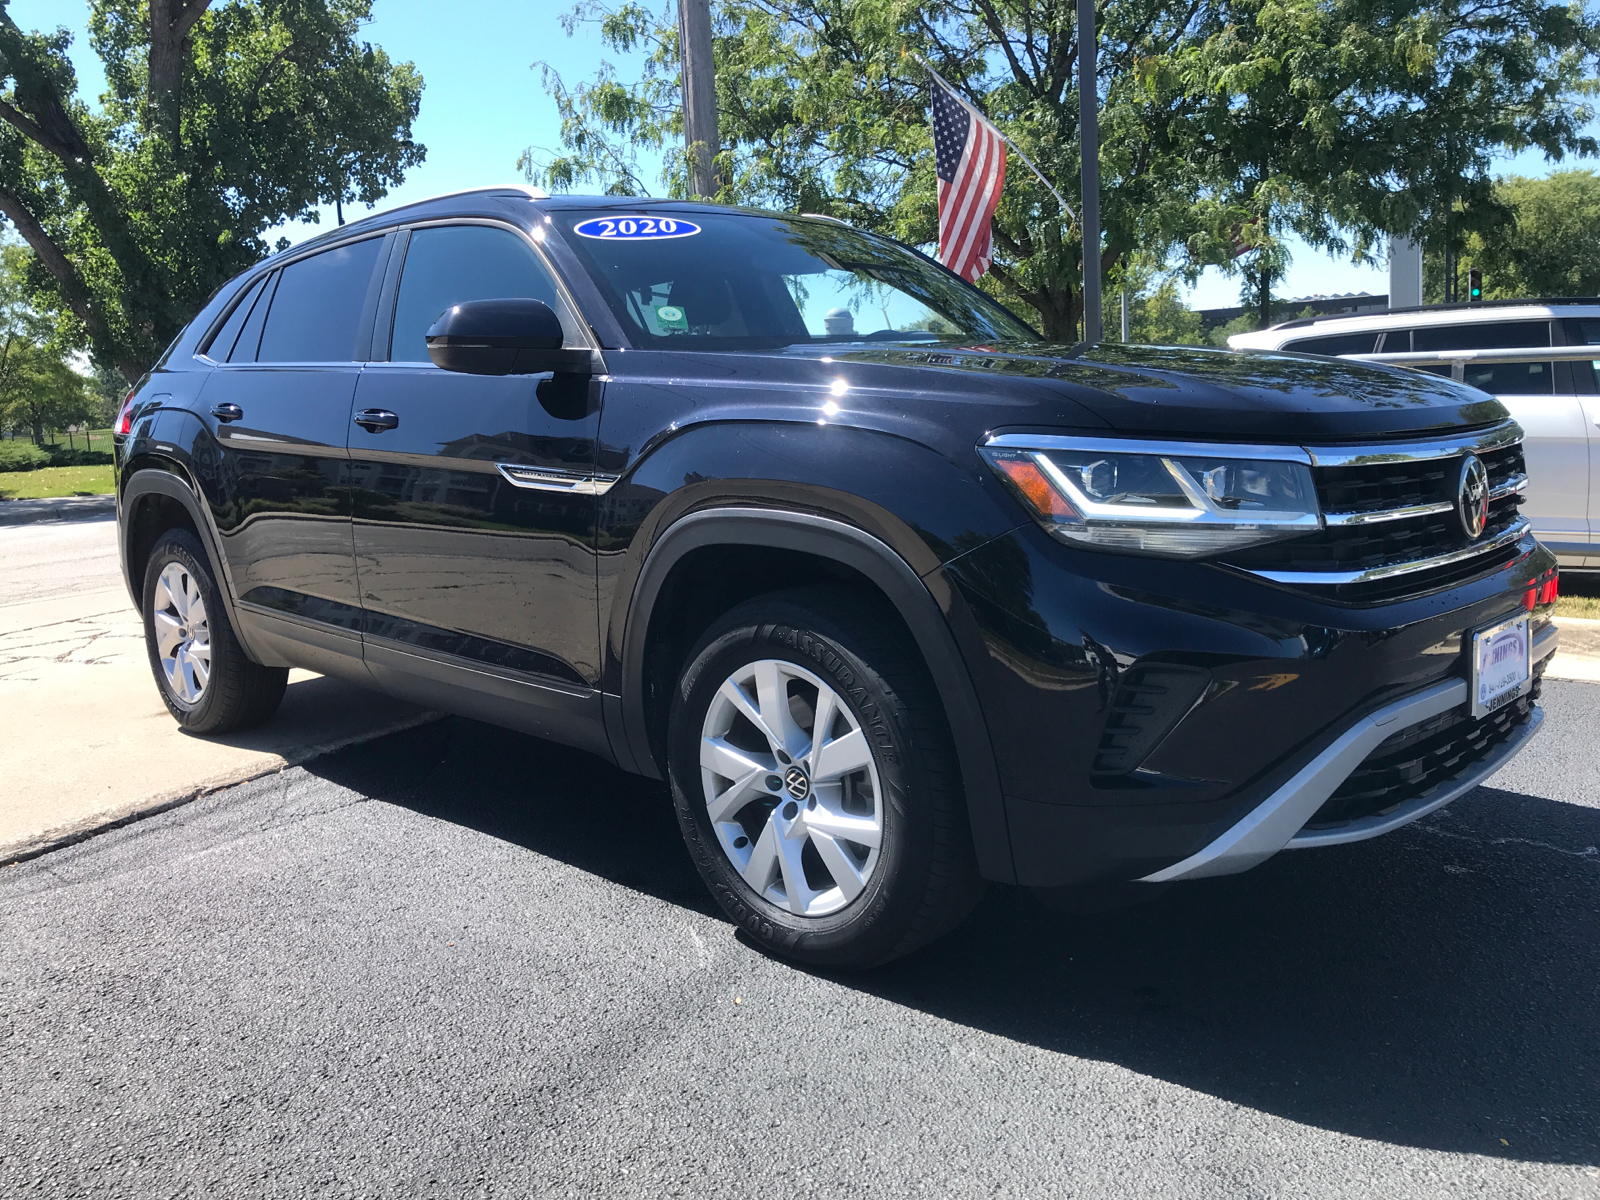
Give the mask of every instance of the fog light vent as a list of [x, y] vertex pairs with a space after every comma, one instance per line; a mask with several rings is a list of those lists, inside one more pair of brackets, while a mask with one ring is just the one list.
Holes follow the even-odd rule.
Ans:
[[1092, 768], [1096, 775], [1123, 775], [1137, 768], [1198, 701], [1211, 681], [1210, 672], [1200, 668], [1171, 664], [1136, 664], [1124, 673], [1107, 714], [1106, 722]]

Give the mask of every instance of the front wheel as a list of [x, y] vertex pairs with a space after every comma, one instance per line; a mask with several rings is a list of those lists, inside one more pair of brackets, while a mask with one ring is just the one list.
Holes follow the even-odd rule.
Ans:
[[931, 683], [903, 633], [843, 589], [816, 588], [755, 599], [726, 614], [696, 646], [676, 689], [669, 727], [669, 773], [681, 828], [700, 873], [727, 913], [753, 937], [777, 952], [822, 967], [866, 967], [896, 958], [941, 935], [967, 913], [981, 891], [948, 731]]

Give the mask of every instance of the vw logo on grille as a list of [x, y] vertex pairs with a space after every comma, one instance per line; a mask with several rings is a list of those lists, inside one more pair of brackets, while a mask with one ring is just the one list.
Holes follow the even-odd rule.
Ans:
[[1490, 489], [1486, 468], [1476, 455], [1468, 454], [1463, 461], [1459, 476], [1457, 506], [1462, 525], [1469, 539], [1477, 539], [1482, 533], [1487, 521]]
[[784, 787], [795, 801], [805, 801], [810, 793], [811, 787], [809, 779], [805, 771], [799, 765], [791, 765], [784, 775]]

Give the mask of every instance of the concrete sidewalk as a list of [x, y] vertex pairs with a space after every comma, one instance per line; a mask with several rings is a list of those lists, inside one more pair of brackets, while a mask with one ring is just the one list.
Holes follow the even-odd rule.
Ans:
[[97, 518], [111, 518], [115, 516], [115, 496], [107, 495], [60, 497], [29, 500], [15, 500], [0, 502], [0, 526], [49, 522], [66, 522]]
[[376, 693], [303, 671], [291, 672], [288, 691], [276, 718], [256, 731], [214, 739], [184, 734], [163, 706], [147, 659], [141, 622], [117, 573], [113, 523], [103, 520], [0, 530], [0, 777], [0, 864], [24, 858], [90, 833], [301, 762], [331, 750], [431, 720], [434, 714]]

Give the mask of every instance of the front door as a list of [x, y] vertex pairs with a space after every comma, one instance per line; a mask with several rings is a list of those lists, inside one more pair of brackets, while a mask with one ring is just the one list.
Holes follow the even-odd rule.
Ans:
[[[365, 608], [367, 665], [389, 689], [407, 694], [416, 678], [494, 693], [509, 703], [574, 712], [573, 698], [589, 695], [599, 682], [593, 539], [596, 503], [594, 452], [600, 384], [583, 377], [475, 376], [443, 371], [429, 362], [424, 333], [446, 308], [461, 301], [511, 297], [543, 299], [561, 316], [570, 346], [584, 346], [586, 334], [528, 240], [510, 229], [488, 224], [458, 224], [415, 228], [391, 265], [394, 318], [386, 357], [378, 347], [356, 390], [351, 434], [355, 558]], [[499, 721], [565, 740], [579, 740], [561, 717], [490, 710], [458, 696], [458, 704]]]
[[352, 546], [347, 440], [351, 407], [370, 332], [388, 239], [381, 235], [292, 262], [249, 290], [206, 351], [219, 364], [203, 395], [203, 417], [214, 431], [220, 450], [217, 495], [209, 498], [238, 600], [290, 620], [319, 642], [327, 631], [338, 631], [334, 643], [358, 664], [361, 613]]

